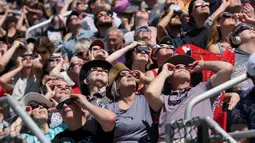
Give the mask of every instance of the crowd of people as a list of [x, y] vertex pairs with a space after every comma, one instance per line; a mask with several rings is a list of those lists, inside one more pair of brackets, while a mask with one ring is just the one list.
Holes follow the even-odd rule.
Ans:
[[[76, 143], [166, 143], [165, 125], [168, 121], [183, 119], [186, 105], [195, 97], [229, 80], [246, 73], [248, 69], [255, 67], [255, 32], [253, 27], [255, 23], [255, 0], [165, 0], [164, 4], [156, 0], [0, 0], [0, 97], [11, 96], [19, 103], [38, 126], [48, 140], [55, 143], [61, 142]], [[196, 105], [192, 113], [192, 117], [211, 117], [227, 132], [255, 129], [255, 97], [254, 78], [250, 78], [219, 94]], [[38, 139], [23, 122], [22, 118], [6, 103], [0, 103], [0, 140], [11, 142], [7, 139], [20, 136], [21, 142], [37, 143]], [[29, 28], [49, 19], [52, 21], [48, 24], [26, 33]], [[178, 139], [185, 133], [181, 132], [171, 137], [174, 142], [184, 142]], [[255, 138], [244, 138], [237, 141], [244, 143], [248, 142], [255, 143]], [[195, 132], [190, 133], [196, 137]], [[65, 16], [67, 12], [71, 13]]]

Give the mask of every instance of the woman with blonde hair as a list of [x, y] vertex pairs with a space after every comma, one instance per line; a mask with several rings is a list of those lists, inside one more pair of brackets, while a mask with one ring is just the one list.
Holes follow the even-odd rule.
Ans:
[[211, 27], [208, 42], [207, 50], [214, 53], [218, 54], [222, 54], [224, 53], [226, 49], [231, 48], [231, 45], [229, 41], [228, 36], [233, 30], [234, 29], [237, 22], [233, 14], [226, 12], [224, 12], [214, 20], [213, 24]]

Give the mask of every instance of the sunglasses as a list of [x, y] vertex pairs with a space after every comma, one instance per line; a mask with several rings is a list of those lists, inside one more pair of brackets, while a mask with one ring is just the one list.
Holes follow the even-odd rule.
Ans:
[[253, 27], [252, 27], [246, 25], [242, 25], [244, 26], [241, 26], [234, 32], [236, 36], [237, 35], [246, 30], [250, 30], [255, 28]]
[[210, 6], [210, 3], [208, 2], [196, 2], [194, 6], [196, 8], [203, 6]]
[[59, 62], [61, 60], [61, 56], [50, 56], [48, 59], [50, 62], [55, 61]]
[[33, 60], [33, 59], [32, 55], [31, 57], [24, 57], [23, 56], [22, 61], [29, 60]]
[[97, 19], [98, 19], [103, 16], [108, 16], [112, 17], [112, 14], [108, 12], [102, 12], [97, 15]]
[[37, 51], [38, 54], [47, 54], [47, 51]]
[[140, 46], [136, 48], [135, 47], [135, 52], [138, 53], [142, 53], [143, 52], [147, 54], [151, 53], [150, 52], [150, 49], [148, 47], [144, 46]]
[[56, 84], [55, 87], [60, 88], [66, 89], [70, 89], [72, 87], [70, 85], [58, 84]]
[[141, 28], [136, 30], [136, 33], [144, 32], [148, 32], [151, 33], [152, 32], [149, 28], [145, 27], [147, 28]]
[[91, 70], [91, 72], [95, 71], [99, 72], [99, 71], [103, 72], [108, 73], [108, 70], [104, 68], [92, 67]]
[[33, 101], [32, 102], [28, 102], [30, 103], [27, 105], [32, 107], [32, 110], [37, 108], [41, 106], [44, 108], [48, 109], [49, 108], [46, 104], [40, 103]]
[[86, 52], [80, 52], [75, 55], [77, 56], [81, 56], [79, 57], [84, 56], [82, 55]]
[[59, 103], [56, 107], [56, 108], [58, 111], [62, 111], [63, 107], [64, 104], [69, 105], [73, 103], [73, 99], [69, 98], [70, 99], [67, 99]]
[[224, 13], [223, 12], [222, 17], [227, 18], [233, 18], [234, 15], [230, 13]]
[[129, 76], [135, 77], [136, 75], [136, 73], [132, 71], [121, 71], [119, 75], [122, 77]]

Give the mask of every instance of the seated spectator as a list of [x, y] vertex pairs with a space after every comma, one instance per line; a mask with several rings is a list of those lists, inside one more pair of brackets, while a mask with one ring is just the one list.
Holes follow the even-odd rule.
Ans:
[[144, 75], [140, 74], [136, 72], [130, 70], [121, 63], [117, 63], [117, 64], [113, 66], [109, 73], [109, 87], [107, 93], [111, 96], [113, 96], [113, 100], [117, 102], [107, 105], [108, 109], [116, 113], [116, 120], [113, 143], [120, 142], [154, 142], [152, 138], [152, 122], [150, 110], [149, 106], [146, 100], [143, 95], [138, 95], [135, 93], [137, 87], [136, 80], [143, 81]]
[[[87, 99], [84, 95], [72, 95], [72, 91], [66, 82], [62, 81], [62, 84], [57, 83], [59, 87], [55, 91], [55, 95], [60, 99], [55, 101], [59, 103], [56, 108], [60, 113], [62, 115], [63, 119], [67, 126], [67, 129], [63, 132], [62, 132], [55, 136], [54, 140], [51, 142], [57, 143], [61, 143], [65, 141], [71, 142], [92, 142], [97, 143], [108, 142], [112, 142], [113, 138], [113, 130], [115, 125], [116, 115], [112, 112], [108, 110], [92, 105]], [[86, 119], [90, 113], [92, 117], [91, 121]]]
[[66, 26], [70, 31], [72, 35], [68, 40], [64, 42], [64, 45], [62, 49], [62, 54], [65, 60], [66, 61], [70, 61], [71, 59], [75, 54], [75, 41], [82, 38], [88, 38], [92, 36], [92, 35], [91, 31], [87, 31], [82, 29], [82, 24], [81, 20], [79, 16], [79, 13], [75, 11], [71, 11], [73, 12], [67, 17], [66, 24]]
[[[252, 27], [245, 24], [239, 24], [239, 25], [235, 27], [233, 31], [230, 35], [229, 39], [230, 39], [231, 46], [236, 48], [235, 51], [236, 52], [234, 69], [232, 74], [231, 77], [232, 78], [236, 77], [247, 72], [246, 64], [251, 54], [255, 52], [254, 49], [254, 43], [255, 33]], [[242, 100], [243, 96], [244, 98], [243, 92], [250, 89], [254, 86], [254, 83], [249, 79], [235, 86], [233, 90], [238, 92], [240, 95]]]
[[[158, 142], [165, 142], [165, 125], [166, 121], [172, 120], [176, 120], [184, 118], [184, 113], [185, 105], [192, 99], [196, 96], [201, 94], [208, 90], [221, 84], [229, 80], [232, 69], [232, 65], [228, 63], [219, 61], [206, 61], [204, 62], [200, 61], [196, 61], [192, 58], [188, 56], [184, 55], [178, 55], [172, 57], [161, 67], [159, 75], [151, 82], [145, 92], [145, 96], [151, 108], [156, 112], [161, 111], [159, 121], [159, 138]], [[216, 98], [211, 98], [197, 104], [194, 108], [192, 115], [193, 117], [202, 116], [212, 116], [212, 103]], [[211, 70], [216, 73], [206, 82], [202, 82], [202, 70]], [[171, 89], [170, 96], [163, 96], [162, 91], [165, 81], [170, 82], [171, 86], [166, 87]], [[176, 134], [173, 139], [174, 141], [176, 137], [183, 136], [183, 132], [182, 135]], [[191, 133], [194, 134], [194, 132]]]
[[107, 96], [106, 93], [106, 89], [108, 85], [108, 73], [112, 66], [109, 62], [102, 60], [92, 60], [92, 61], [85, 63], [82, 67], [79, 74], [79, 86], [82, 94], [86, 96], [89, 102], [90, 102], [94, 105], [105, 108], [105, 105], [112, 103], [112, 99]]
[[79, 58], [83, 60], [87, 60], [87, 53], [91, 44], [91, 40], [87, 38], [82, 38], [78, 40], [77, 39], [75, 46], [75, 53], [76, 53], [75, 55]]
[[168, 36], [172, 38], [174, 42], [173, 46], [177, 48], [183, 44], [184, 34], [182, 26], [183, 28], [183, 23], [181, 20], [181, 19], [183, 16], [183, 12], [179, 10], [174, 10], [172, 7], [170, 10], [166, 10], [164, 14], [157, 25], [157, 40], [160, 41], [164, 36]]
[[209, 36], [208, 41], [208, 45], [207, 49], [211, 52], [219, 54], [223, 54], [225, 51], [225, 50], [230, 48], [231, 50], [231, 46], [229, 40], [229, 35], [233, 30], [234, 29], [237, 22], [233, 14], [226, 12], [225, 12], [216, 18], [211, 27]]
[[201, 48], [206, 48], [207, 44], [207, 38], [209, 33], [209, 29], [211, 25], [212, 21], [214, 21], [215, 17], [224, 12], [229, 5], [230, 3], [230, 1], [226, 1], [224, 0], [218, 9], [210, 16], [209, 17], [210, 13], [209, 7], [210, 3], [203, 0], [193, 0], [190, 2], [189, 9], [189, 14], [192, 19], [194, 19], [196, 26], [196, 27], [187, 32], [184, 38], [184, 43], [187, 44], [193, 44]]
[[[65, 124], [62, 124], [54, 128], [53, 129], [49, 128], [50, 114], [48, 110], [51, 106], [51, 104], [44, 96], [37, 93], [30, 92], [24, 96], [24, 105], [26, 106], [25, 109], [27, 112], [38, 126], [44, 134], [49, 141], [51, 141], [58, 133], [62, 132], [67, 128]], [[23, 121], [19, 116], [14, 123], [10, 126], [10, 134], [14, 134], [15, 135], [20, 134], [25, 137], [25, 139], [29, 142], [37, 142], [38, 140], [36, 136], [34, 136], [29, 130], [29, 133], [23, 133], [22, 134], [21, 129], [23, 126]]]
[[158, 75], [158, 67], [160, 67], [166, 60], [175, 55], [175, 51], [174, 42], [170, 37], [163, 37], [159, 43], [160, 44], [153, 47], [151, 57], [153, 61], [154, 62], [155, 68], [151, 70], [146, 72], [146, 76], [154, 78]]

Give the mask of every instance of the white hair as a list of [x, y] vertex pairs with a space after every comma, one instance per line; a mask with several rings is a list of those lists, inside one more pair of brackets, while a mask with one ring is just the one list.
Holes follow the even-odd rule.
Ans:
[[75, 44], [75, 51], [77, 51], [81, 49], [86, 49], [87, 52], [92, 42], [90, 39], [86, 38], [80, 38], [82, 39], [78, 39]]
[[[122, 31], [115, 27], [112, 27], [108, 29], [106, 36], [107, 36], [109, 35], [107, 34], [114, 31], [117, 32], [122, 39], [124, 39], [124, 33]], [[109, 37], [107, 37], [107, 38], [108, 38]]]

